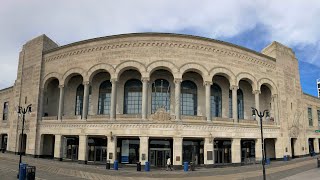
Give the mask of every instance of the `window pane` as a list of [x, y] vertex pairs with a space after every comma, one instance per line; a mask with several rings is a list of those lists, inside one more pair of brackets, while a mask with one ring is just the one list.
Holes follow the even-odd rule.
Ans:
[[164, 109], [168, 112], [170, 109], [170, 86], [168, 81], [163, 79], [157, 79], [152, 85], [152, 96], [151, 94], [152, 101], [152, 105], [151, 103], [152, 109], [152, 113], [156, 113], [154, 112], [159, 108], [166, 108]]
[[125, 84], [124, 91], [125, 89], [124, 96], [124, 114], [139, 114], [141, 113], [142, 101], [142, 85], [141, 81], [136, 79], [131, 79], [133, 80], [128, 80]]
[[221, 117], [222, 107], [222, 94], [220, 86], [214, 83], [213, 84], [211, 87], [211, 100], [210, 98], [211, 104], [211, 115], [214, 117]]
[[195, 83], [191, 81], [187, 80], [188, 81], [183, 81], [181, 84], [181, 96], [180, 100], [181, 108], [181, 114], [184, 115], [197, 115], [197, 87]]
[[83, 103], [84, 87], [82, 84], [78, 86], [76, 94], [76, 102], [75, 111], [75, 115], [82, 115]]
[[111, 95], [112, 84], [111, 83], [108, 79], [107, 81], [102, 82], [99, 88], [99, 92], [98, 107], [98, 114], [108, 114], [110, 113]]

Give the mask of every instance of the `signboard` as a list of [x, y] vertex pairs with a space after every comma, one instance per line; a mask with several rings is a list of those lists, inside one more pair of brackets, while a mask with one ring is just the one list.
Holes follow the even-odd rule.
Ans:
[[320, 130], [315, 130], [315, 133], [320, 133]]
[[122, 142], [121, 157], [121, 163], [129, 163], [129, 140], [123, 140]]

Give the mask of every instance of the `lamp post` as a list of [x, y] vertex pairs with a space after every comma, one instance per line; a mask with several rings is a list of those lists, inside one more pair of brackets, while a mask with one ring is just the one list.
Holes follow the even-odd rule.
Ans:
[[263, 131], [262, 116], [263, 118], [265, 114], [267, 118], [268, 116], [269, 118], [269, 114], [268, 110], [264, 110], [263, 112], [259, 112], [256, 108], [252, 107], [252, 116], [255, 117], [256, 115], [257, 114], [260, 118], [260, 122], [261, 138], [262, 154], [262, 159], [263, 175], [263, 180], [266, 180], [265, 167], [265, 159], [266, 157], [265, 158], [264, 144]]
[[20, 141], [19, 156], [20, 156], [19, 158], [18, 171], [17, 178], [19, 178], [20, 169], [20, 165], [22, 161], [22, 154], [21, 150], [22, 152], [23, 140], [24, 131], [25, 119], [25, 114], [27, 113], [31, 113], [31, 108], [32, 104], [30, 104], [25, 108], [24, 108], [20, 106], [18, 106], [18, 112], [16, 112], [20, 115], [18, 116], [22, 115], [22, 123], [21, 136]]

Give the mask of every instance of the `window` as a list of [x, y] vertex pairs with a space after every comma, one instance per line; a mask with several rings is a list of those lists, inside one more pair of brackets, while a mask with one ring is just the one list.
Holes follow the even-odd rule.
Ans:
[[92, 86], [90, 86], [89, 89], [88, 104], [88, 111], [89, 113], [87, 114], [91, 115], [92, 111], [91, 113], [92, 109], [91, 105], [92, 101]]
[[82, 84], [80, 84], [77, 89], [76, 94], [76, 102], [75, 111], [75, 115], [82, 115], [83, 103], [84, 87]]
[[312, 108], [309, 107], [308, 110], [308, 114], [309, 126], [313, 126], [312, 112]]
[[163, 79], [157, 79], [152, 85], [152, 107], [152, 113], [156, 113], [154, 112], [158, 109], [156, 108], [163, 107], [168, 113], [170, 110], [170, 85], [168, 81]]
[[195, 83], [191, 81], [187, 80], [188, 81], [183, 81], [181, 84], [181, 97], [180, 101], [181, 107], [181, 114], [184, 115], [197, 115], [197, 87]]
[[317, 110], [318, 120], [318, 125], [320, 128], [320, 110]]
[[241, 89], [238, 89], [237, 92], [237, 101], [238, 107], [237, 105], [238, 115], [238, 119], [244, 119], [244, 102], [243, 93]]
[[3, 120], [8, 120], [9, 107], [9, 103], [8, 102], [4, 102], [3, 111]]
[[222, 92], [220, 86], [214, 83], [213, 84], [211, 87], [211, 100], [210, 98], [211, 104], [211, 115], [214, 117], [221, 117], [222, 107]]
[[110, 112], [111, 95], [111, 91], [112, 85], [110, 81], [108, 80], [103, 82], [102, 82], [99, 88], [99, 92], [98, 109], [98, 114], [109, 114]]
[[126, 82], [124, 88], [124, 114], [139, 114], [141, 113], [142, 105], [142, 84], [140, 80], [135, 79], [131, 79]]
[[232, 90], [229, 90], [229, 118], [232, 118], [233, 117], [233, 113], [232, 110], [233, 112], [232, 103]]

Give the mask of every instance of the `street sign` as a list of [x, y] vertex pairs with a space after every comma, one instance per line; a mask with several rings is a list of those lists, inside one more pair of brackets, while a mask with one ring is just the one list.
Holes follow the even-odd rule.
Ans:
[[320, 133], [320, 130], [315, 130], [316, 133]]

